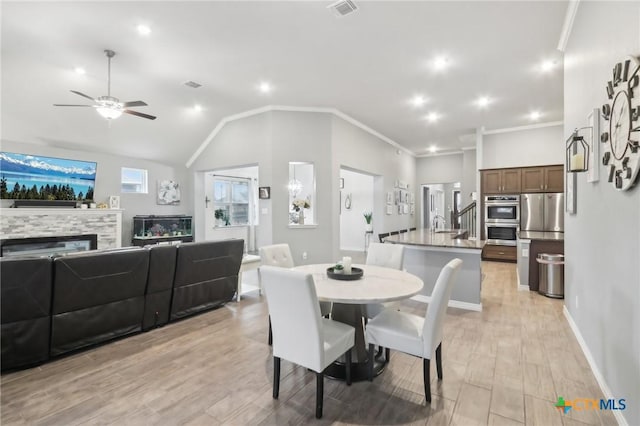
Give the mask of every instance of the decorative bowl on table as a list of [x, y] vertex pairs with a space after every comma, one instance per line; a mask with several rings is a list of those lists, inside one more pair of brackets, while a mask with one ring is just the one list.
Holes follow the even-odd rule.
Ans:
[[339, 270], [339, 272], [333, 267], [329, 267], [327, 270], [327, 276], [332, 279], [341, 280], [356, 280], [360, 279], [363, 275], [363, 269], [354, 267], [351, 268], [351, 273], [347, 274], [344, 270]]

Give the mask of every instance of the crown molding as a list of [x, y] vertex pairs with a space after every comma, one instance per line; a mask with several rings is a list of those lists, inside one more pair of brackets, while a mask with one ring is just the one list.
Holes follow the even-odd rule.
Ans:
[[459, 155], [463, 155], [463, 154], [462, 150], [458, 150], [456, 151], [452, 151], [437, 153], [430, 153], [418, 155], [416, 155], [416, 158], [420, 158], [437, 157], [442, 156]]
[[548, 127], [561, 126], [565, 123], [562, 121], [555, 121], [553, 122], [541, 123], [523, 126], [499, 129], [489, 130], [485, 130], [481, 133], [484, 135], [487, 135], [505, 133], [528, 130], [543, 128]]
[[572, 30], [573, 25], [580, 1], [581, 0], [571, 0], [568, 4], [563, 25], [557, 47], [557, 51], [558, 50], [564, 53]]
[[317, 107], [283, 106], [285, 105], [270, 105], [246, 111], [225, 117], [220, 121], [205, 139], [185, 164], [188, 169], [192, 165], [226, 124], [231, 122], [272, 111], [299, 112], [324, 113], [332, 114], [363, 130], [372, 135], [387, 143], [395, 148], [405, 152], [413, 157], [416, 157], [416, 153], [408, 149], [389, 138], [350, 116], [335, 108]]

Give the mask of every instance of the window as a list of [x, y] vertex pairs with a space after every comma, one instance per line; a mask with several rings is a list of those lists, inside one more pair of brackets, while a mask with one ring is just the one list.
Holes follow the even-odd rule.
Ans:
[[249, 198], [250, 180], [242, 178], [231, 178], [215, 177], [214, 182], [214, 208], [217, 220], [220, 225], [249, 225], [250, 211], [250, 202]]
[[141, 169], [128, 168], [122, 167], [121, 172], [121, 192], [126, 193], [135, 193], [146, 194], [148, 193], [147, 176], [147, 170]]

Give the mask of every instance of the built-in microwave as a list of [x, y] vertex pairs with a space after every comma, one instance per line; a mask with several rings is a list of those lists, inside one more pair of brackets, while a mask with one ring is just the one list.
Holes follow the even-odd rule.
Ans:
[[515, 223], [511, 224], [499, 223], [486, 223], [485, 226], [486, 241], [489, 244], [512, 246], [516, 246], [517, 238], [517, 234], [519, 230], [519, 224]]
[[520, 220], [520, 195], [494, 195], [492, 196], [485, 196], [485, 223], [506, 223], [519, 224]]

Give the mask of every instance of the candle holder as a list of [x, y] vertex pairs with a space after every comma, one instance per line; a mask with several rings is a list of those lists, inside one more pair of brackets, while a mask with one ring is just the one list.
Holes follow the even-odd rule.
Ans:
[[591, 127], [583, 127], [585, 128], [576, 129], [566, 142], [567, 146], [566, 151], [566, 169], [568, 173], [579, 173], [588, 171], [589, 157], [590, 151], [589, 144], [582, 135], [579, 134], [580, 130], [591, 129]]

